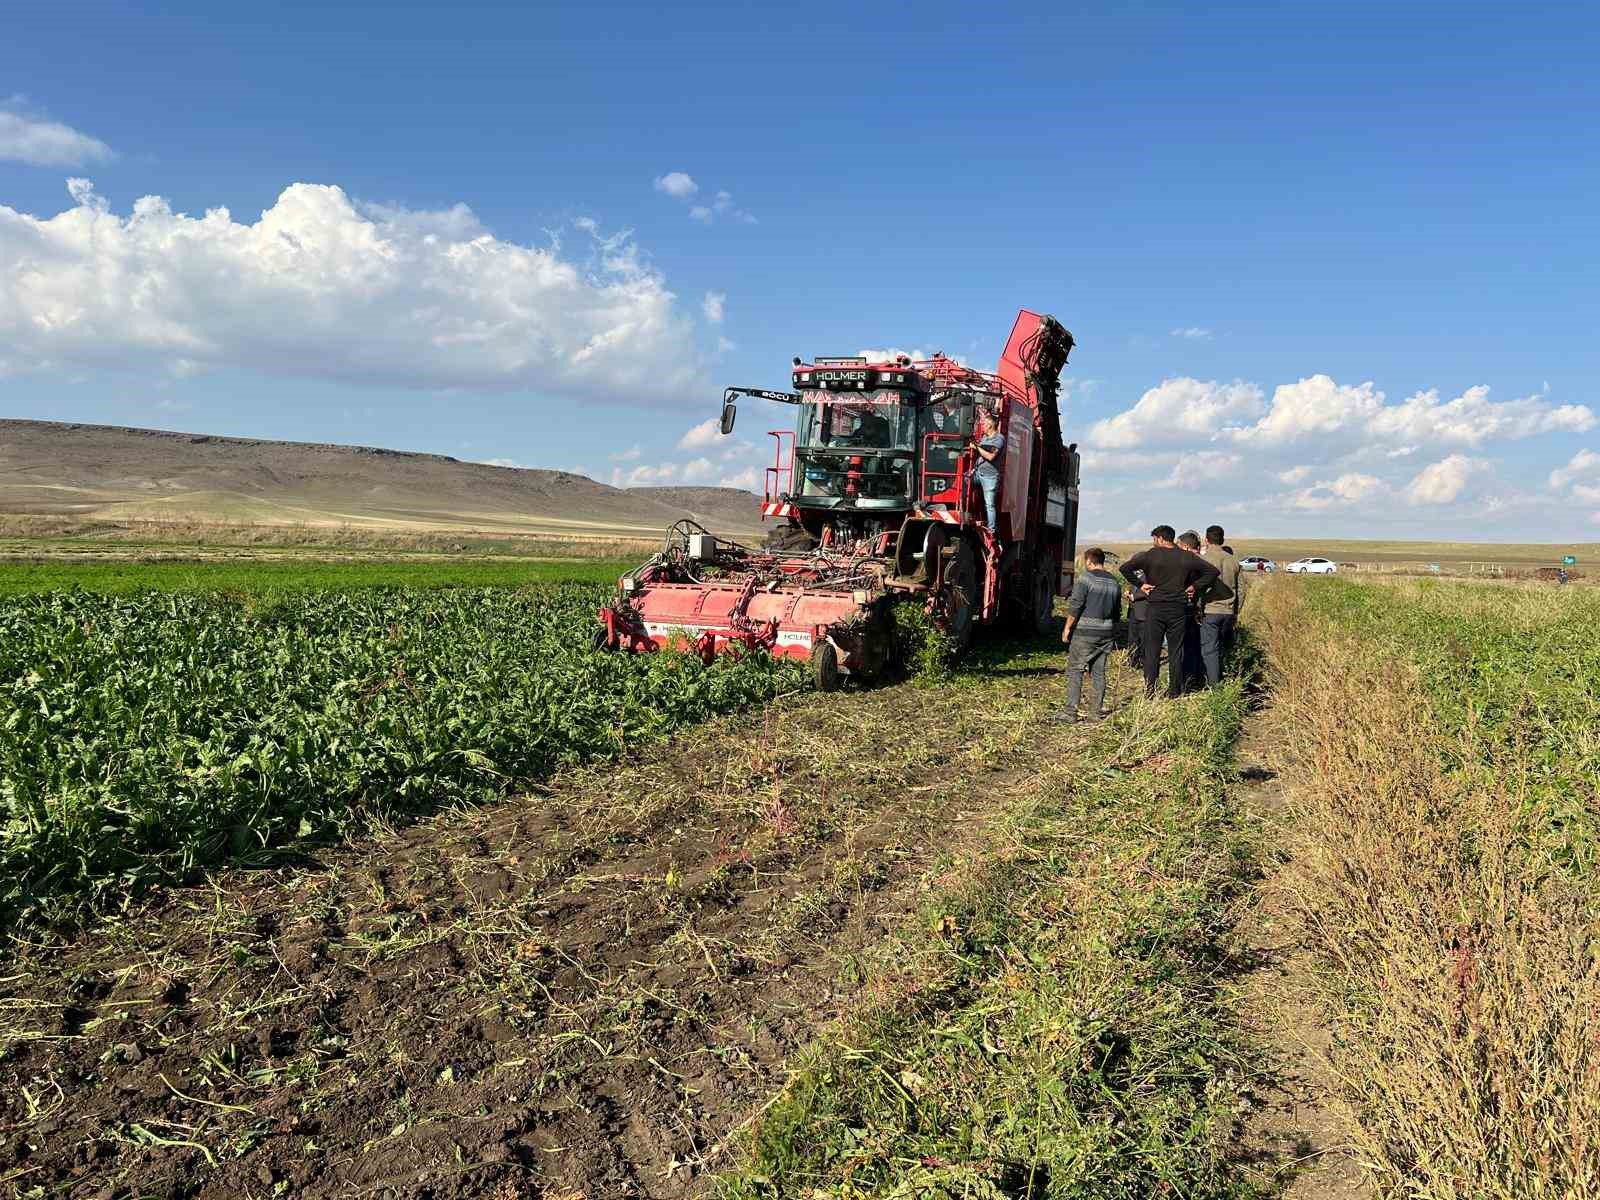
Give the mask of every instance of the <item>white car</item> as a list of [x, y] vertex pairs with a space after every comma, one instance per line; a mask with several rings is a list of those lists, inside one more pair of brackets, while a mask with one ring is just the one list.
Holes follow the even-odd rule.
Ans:
[[1257, 556], [1247, 556], [1239, 559], [1239, 568], [1245, 572], [1273, 572], [1277, 570], [1277, 566], [1273, 559]]
[[1322, 557], [1308, 557], [1291, 562], [1285, 569], [1287, 573], [1314, 574], [1332, 574], [1337, 572], [1337, 563]]

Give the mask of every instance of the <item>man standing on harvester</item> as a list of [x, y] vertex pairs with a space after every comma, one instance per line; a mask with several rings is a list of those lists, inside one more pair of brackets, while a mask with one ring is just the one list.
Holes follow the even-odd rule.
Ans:
[[976, 456], [972, 477], [977, 484], [984, 499], [986, 520], [995, 538], [999, 538], [998, 512], [996, 501], [1005, 442], [993, 413], [985, 407], [979, 413], [975, 440], [973, 446]]
[[1120, 566], [1120, 572], [1146, 599], [1142, 656], [1147, 696], [1154, 697], [1157, 688], [1162, 641], [1166, 643], [1169, 662], [1168, 696], [1175, 699], [1183, 696], [1185, 684], [1185, 644], [1188, 590], [1192, 586], [1200, 596], [1217, 587], [1219, 568], [1198, 555], [1175, 546], [1175, 530], [1167, 524], [1152, 529], [1152, 547], [1128, 558]]

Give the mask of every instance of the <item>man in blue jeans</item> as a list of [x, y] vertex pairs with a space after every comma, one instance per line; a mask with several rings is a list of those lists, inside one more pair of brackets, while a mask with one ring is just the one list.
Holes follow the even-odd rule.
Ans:
[[1083, 553], [1085, 569], [1076, 579], [1068, 604], [1068, 615], [1062, 639], [1068, 643], [1068, 689], [1065, 707], [1051, 717], [1053, 721], [1068, 724], [1076, 723], [1084, 676], [1088, 674], [1091, 684], [1089, 720], [1100, 721], [1105, 715], [1104, 701], [1107, 679], [1107, 664], [1115, 644], [1115, 626], [1120, 614], [1122, 588], [1117, 579], [1104, 569], [1104, 551], [1098, 548], [1090, 548]]
[[1241, 602], [1241, 570], [1237, 558], [1224, 546], [1225, 532], [1219, 524], [1207, 527], [1205, 547], [1200, 556], [1219, 570], [1217, 583], [1206, 596], [1199, 598], [1203, 604], [1199, 629], [1200, 651], [1208, 686], [1216, 686], [1220, 682], [1223, 652], [1231, 642]]

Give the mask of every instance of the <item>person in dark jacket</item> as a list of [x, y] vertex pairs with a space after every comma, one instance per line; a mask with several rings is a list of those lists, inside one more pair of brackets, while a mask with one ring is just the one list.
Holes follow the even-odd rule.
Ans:
[[1083, 552], [1085, 569], [1076, 579], [1068, 604], [1068, 615], [1062, 638], [1068, 645], [1068, 689], [1065, 707], [1051, 718], [1060, 723], [1077, 723], [1083, 679], [1087, 674], [1091, 679], [1090, 720], [1103, 720], [1108, 661], [1114, 646], [1115, 626], [1121, 610], [1121, 585], [1104, 567], [1104, 551], [1096, 547]]
[[1162, 642], [1166, 644], [1168, 656], [1168, 696], [1175, 699], [1183, 694], [1185, 681], [1185, 658], [1184, 649], [1189, 588], [1203, 594], [1217, 581], [1219, 573], [1216, 567], [1199, 556], [1174, 545], [1174, 529], [1166, 524], [1152, 529], [1152, 547], [1125, 560], [1120, 567], [1121, 574], [1147, 598], [1142, 654], [1147, 696], [1154, 697], [1159, 680], [1159, 664]]
[[[1199, 690], [1204, 685], [1205, 671], [1203, 660], [1200, 628], [1204, 599], [1191, 590], [1187, 603], [1184, 649], [1185, 661], [1185, 688], [1189, 691]], [[1176, 543], [1181, 549], [1202, 557], [1200, 538], [1196, 530], [1188, 530], [1177, 536]]]
[[1130, 592], [1128, 608], [1128, 665], [1135, 670], [1142, 670], [1142, 641], [1147, 599], [1139, 587], [1143, 580], [1142, 572]]

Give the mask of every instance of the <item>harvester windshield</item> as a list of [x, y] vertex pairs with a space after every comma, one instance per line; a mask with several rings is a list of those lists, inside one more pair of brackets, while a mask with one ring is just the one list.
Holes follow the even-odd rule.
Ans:
[[845, 399], [829, 396], [825, 399], [806, 404], [802, 409], [797, 440], [798, 446], [808, 449], [861, 449], [879, 451], [911, 451], [915, 447], [917, 409], [897, 403], [876, 403], [856, 398]]
[[918, 407], [879, 400], [869, 394], [847, 398], [812, 394], [801, 407], [796, 440], [796, 459], [800, 498], [839, 507], [897, 507], [907, 504], [914, 491], [913, 466], [918, 439]]

